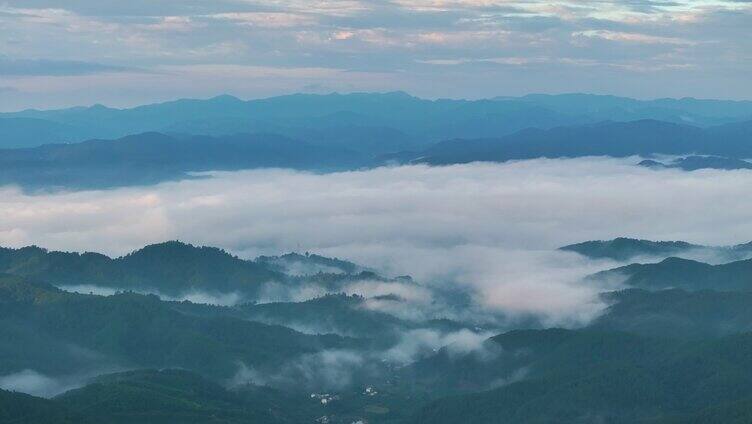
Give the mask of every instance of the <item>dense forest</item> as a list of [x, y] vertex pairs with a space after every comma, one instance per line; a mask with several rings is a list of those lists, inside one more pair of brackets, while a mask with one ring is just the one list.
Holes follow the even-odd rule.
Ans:
[[[624, 288], [600, 294], [608, 307], [584, 328], [550, 328], [533, 319], [521, 322], [502, 315], [464, 318], [449, 314], [453, 300], [461, 309], [463, 293], [435, 291], [432, 302], [442, 302], [441, 312], [417, 318], [395, 315], [393, 307], [410, 306], [403, 290], [433, 290], [404, 277], [389, 279], [351, 262], [305, 253], [244, 260], [218, 249], [173, 242], [149, 246], [122, 257], [49, 251], [36, 247], [2, 250], [0, 287], [0, 405], [1, 422], [194, 423], [290, 423], [305, 422], [442, 423], [467, 422], [614, 423], [747, 422], [752, 388], [752, 330], [751, 295], [744, 282], [752, 277], [746, 258], [716, 265], [670, 257], [712, 248], [738, 259], [746, 247], [705, 247], [685, 243], [619, 239], [611, 241], [589, 242], [561, 248], [594, 258], [651, 258], [655, 261], [592, 274], [584, 284], [595, 284], [617, 272], [624, 277]], [[292, 287], [315, 283], [323, 290], [307, 298], [259, 302], [260, 287], [270, 284]], [[187, 290], [242, 291], [238, 301], [224, 305], [174, 299], [164, 293], [178, 294]], [[348, 294], [353, 284], [386, 284], [393, 294]], [[662, 267], [655, 281], [671, 281], [662, 285], [650, 284], [654, 267]], [[93, 291], [70, 291], [75, 282]], [[437, 344], [421, 345], [418, 340], [436, 338]], [[117, 289], [105, 294], [92, 293], [104, 288]]]

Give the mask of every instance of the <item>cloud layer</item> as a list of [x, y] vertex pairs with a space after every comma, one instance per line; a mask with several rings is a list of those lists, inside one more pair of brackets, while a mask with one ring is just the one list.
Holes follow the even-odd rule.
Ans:
[[[553, 251], [558, 246], [590, 239], [607, 239], [619, 236], [688, 241], [705, 244], [733, 244], [752, 240], [751, 201], [746, 191], [752, 182], [752, 171], [655, 171], [633, 166], [634, 159], [585, 158], [569, 160], [536, 160], [502, 164], [474, 164], [446, 167], [412, 166], [318, 175], [284, 170], [265, 170], [216, 174], [211, 178], [116, 190], [29, 195], [11, 187], [0, 188], [0, 245], [17, 247], [34, 244], [54, 249], [102, 252], [118, 256], [147, 244], [171, 239], [222, 247], [247, 258], [298, 250], [350, 259], [392, 275], [411, 274], [421, 283], [440, 288], [458, 285], [472, 289], [482, 307], [522, 316], [533, 313], [558, 324], [573, 324], [591, 319], [603, 306], [594, 297], [598, 289], [580, 284], [580, 277], [613, 264], [588, 262], [574, 254]], [[418, 289], [401, 294], [414, 305], [431, 305], [431, 297]], [[372, 284], [365, 287], [351, 287], [351, 293], [377, 294], [390, 288]], [[375, 309], [389, 311], [389, 303], [369, 305]]]

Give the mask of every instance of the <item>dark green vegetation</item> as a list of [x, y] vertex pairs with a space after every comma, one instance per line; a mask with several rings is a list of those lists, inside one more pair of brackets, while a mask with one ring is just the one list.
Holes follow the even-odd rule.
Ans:
[[[290, 395], [269, 388], [245, 386], [229, 390], [218, 384], [191, 372], [180, 370], [141, 370], [100, 376], [94, 379], [85, 387], [73, 390], [50, 400], [37, 398], [24, 394], [0, 391], [0, 423], [120, 423], [124, 424], [133, 423], [250, 423], [278, 424], [308, 422], [326, 412], [323, 407], [300, 394]], [[295, 404], [296, 408], [289, 408], [289, 404]]]
[[0, 114], [0, 184], [17, 184], [27, 189], [94, 188], [147, 184], [192, 177], [192, 172], [279, 167], [315, 171], [347, 170], [393, 163], [422, 163], [436, 165], [549, 157], [654, 155], [659, 153], [683, 155], [696, 154], [721, 156], [715, 159], [697, 156], [669, 165], [685, 169], [746, 167], [741, 159], [752, 156], [749, 140], [752, 136], [752, 103], [688, 99], [643, 101], [607, 96], [570, 95], [554, 96], [531, 96], [472, 101], [458, 100], [424, 100], [402, 93], [364, 94], [294, 95], [245, 102], [227, 95], [205, 100], [182, 100], [127, 109], [111, 109], [101, 105], [49, 111], [31, 110]]
[[[752, 295], [745, 281], [752, 281], [752, 269], [745, 260], [712, 265], [672, 257], [656, 264], [633, 264], [617, 270], [634, 288], [601, 294], [607, 308], [585, 327], [577, 329], [543, 328], [533, 321], [485, 340], [481, 345], [446, 342], [438, 351], [417, 350], [407, 363], [389, 359], [421, 338], [476, 331], [477, 322], [442, 319], [438, 316], [407, 320], [388, 312], [405, 301], [395, 294], [375, 296], [337, 294], [354, 282], [390, 283], [405, 289], [426, 289], [408, 278], [388, 279], [350, 262], [305, 253], [243, 261], [221, 250], [171, 242], [147, 247], [121, 258], [46, 251], [40, 248], [6, 249], [1, 252], [0, 301], [0, 387], [21, 389], [54, 384], [59, 389], [48, 399], [0, 390], [0, 423], [313, 423], [324, 417], [331, 423], [365, 422], [399, 424], [476, 422], [491, 423], [748, 423], [752, 394]], [[268, 278], [288, 290], [308, 284], [323, 288], [326, 294], [308, 300], [226, 306], [167, 301], [152, 295], [124, 292], [107, 297], [61, 291], [52, 284], [150, 288], [179, 293], [189, 289], [216, 289], [217, 294], [263, 286]], [[625, 260], [647, 256], [660, 257], [701, 249], [740, 250], [744, 247], [710, 248], [687, 243], [620, 239], [608, 242], [588, 242], [562, 248], [592, 257]], [[433, 301], [444, 301], [437, 290]]]
[[316, 274], [320, 272], [325, 273], [339, 273], [354, 274], [365, 270], [365, 269], [351, 262], [342, 260], [335, 258], [329, 258], [322, 256], [308, 253], [304, 255], [296, 253], [291, 253], [280, 256], [272, 257], [266, 256], [262, 256], [256, 259], [257, 262], [261, 263], [278, 272], [296, 275]]
[[748, 243], [731, 246], [705, 246], [679, 241], [654, 241], [620, 237], [612, 240], [588, 241], [561, 247], [560, 250], [574, 252], [593, 259], [610, 259], [618, 261], [626, 261], [638, 258], [667, 258], [673, 256], [691, 255], [706, 256], [713, 256], [722, 260], [729, 261], [743, 259], [752, 254], [752, 243]]
[[[747, 422], [746, 402], [752, 388], [752, 376], [749, 371], [752, 348], [752, 334], [746, 333], [700, 343], [675, 342], [620, 332], [548, 330], [506, 334], [492, 340], [503, 349], [520, 354], [525, 360], [518, 360], [527, 372], [524, 379], [495, 389], [443, 398], [427, 405], [417, 416], [415, 423], [497, 422], [556, 423], [587, 423], [684, 422], [685, 417], [712, 422]], [[720, 417], [732, 417], [740, 413], [737, 419], [719, 421]]]
[[[625, 286], [649, 290], [664, 290], [676, 288], [690, 291], [701, 290], [710, 290], [722, 292], [747, 292], [752, 290], [752, 259], [748, 259], [751, 252], [751, 243], [720, 247], [696, 245], [684, 242], [670, 241], [654, 241], [622, 238], [607, 241], [591, 241], [565, 246], [559, 250], [575, 252], [590, 258], [623, 261], [643, 259], [659, 262], [647, 263], [635, 263], [599, 272], [587, 278], [596, 283], [605, 282], [610, 285], [617, 281]], [[722, 263], [710, 264], [687, 257], [708, 258]]]
[[361, 420], [395, 423], [409, 418], [390, 408], [396, 406], [402, 409], [410, 409], [409, 403], [391, 393], [378, 393], [378, 399], [364, 391], [341, 396], [326, 405], [317, 397], [298, 391], [281, 391], [269, 388], [250, 385], [228, 388], [188, 371], [169, 370], [142, 370], [104, 375], [91, 380], [87, 386], [73, 390], [49, 400], [0, 390], [0, 422], [32, 424], [51, 423], [149, 424], [176, 423], [182, 424], [219, 423], [227, 424], [236, 423], [283, 424], [314, 423], [326, 416], [327, 422], [348, 424]]
[[596, 280], [603, 279], [623, 279], [623, 283], [628, 286], [653, 290], [659, 290], [673, 288], [683, 288], [689, 290], [748, 291], [752, 291], [752, 259], [738, 261], [717, 265], [712, 265], [692, 260], [670, 257], [658, 263], [644, 264], [633, 264], [598, 273], [591, 277]]
[[627, 238], [616, 238], [616, 239], [605, 241], [590, 241], [564, 246], [559, 250], [575, 252], [590, 258], [599, 259], [611, 259], [620, 261], [624, 261], [643, 256], [650, 257], [669, 256], [695, 249], [704, 247], [684, 242], [672, 241], [657, 241], [642, 240]]
[[590, 327], [601, 330], [617, 330], [655, 338], [666, 337], [674, 339], [705, 339], [726, 336], [738, 333], [752, 331], [752, 292], [722, 292], [709, 290], [693, 291], [678, 289], [671, 289], [654, 292], [638, 289], [628, 289], [622, 291], [607, 293], [602, 296], [610, 305], [605, 314], [595, 320]]
[[247, 302], [256, 300], [271, 285], [284, 293], [287, 288], [298, 287], [305, 282], [333, 291], [348, 283], [361, 280], [384, 279], [349, 262], [313, 255], [290, 254], [279, 257], [261, 257], [254, 261], [240, 259], [220, 249], [208, 247], [198, 247], [176, 241], [172, 241], [148, 246], [120, 258], [112, 258], [96, 253], [76, 253], [49, 251], [35, 246], [18, 249], [0, 248], [0, 273], [7, 273], [47, 282], [56, 286], [87, 286], [161, 294], [172, 297], [179, 297], [195, 291], [209, 294], [234, 293]]
[[368, 302], [389, 302], [398, 305], [401, 300], [395, 296], [377, 296], [369, 299], [359, 295], [331, 294], [301, 302], [283, 302], [252, 305], [242, 305], [238, 307], [244, 317], [272, 325], [282, 325], [308, 333], [330, 333], [370, 340], [374, 345], [386, 349], [393, 345], [405, 331], [420, 329], [428, 329], [440, 332], [450, 332], [462, 330], [469, 324], [447, 319], [434, 319], [415, 321], [401, 319], [382, 311], [369, 309]]
[[342, 294], [336, 294], [296, 303], [271, 303], [256, 305], [244, 305], [240, 307], [244, 315], [254, 320], [271, 324], [284, 325], [310, 332], [342, 334], [365, 337], [382, 338], [396, 335], [399, 330], [404, 330], [408, 324], [393, 316], [382, 312], [367, 309], [364, 305], [365, 299], [359, 296], [349, 296]]
[[[178, 423], [246, 423], [250, 422], [267, 423], [292, 423], [303, 422], [312, 417], [321, 410], [321, 406], [311, 402], [300, 404], [301, 398], [284, 394], [271, 389], [250, 386], [229, 390], [216, 383], [189, 372], [180, 370], [142, 370], [102, 376], [95, 379], [86, 387], [70, 391], [54, 399], [56, 403], [84, 416], [94, 417], [114, 423], [160, 423], [168, 421]], [[292, 402], [299, 403], [297, 408], [286, 407]]]
[[[333, 335], [303, 335], [285, 327], [265, 325], [220, 312], [209, 316], [194, 315], [181, 312], [169, 302], [160, 301], [156, 296], [127, 293], [106, 297], [68, 293], [43, 283], [38, 283], [15, 276], [2, 276], [0, 280], [0, 327], [4, 359], [0, 364], [0, 371], [4, 374], [26, 369], [32, 369], [47, 374], [78, 373], [97, 362], [101, 369], [116, 365], [127, 367], [179, 367], [198, 371], [217, 378], [230, 378], [237, 372], [239, 363], [274, 366], [292, 358], [324, 349], [356, 348], [357, 341]], [[53, 351], [49, 349], [50, 345], [69, 348]]]
[[0, 423], [15, 424], [41, 424], [45, 423], [66, 424], [79, 424], [96, 423], [90, 417], [80, 414], [74, 412], [57, 402], [32, 396], [26, 394], [0, 390]]

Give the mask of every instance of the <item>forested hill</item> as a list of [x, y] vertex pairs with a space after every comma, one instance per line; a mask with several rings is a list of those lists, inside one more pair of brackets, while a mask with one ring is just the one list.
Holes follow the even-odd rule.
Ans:
[[323, 292], [335, 290], [351, 282], [363, 280], [388, 280], [353, 263], [317, 255], [289, 254], [277, 257], [261, 257], [256, 260], [241, 259], [217, 248], [193, 246], [176, 240], [147, 246], [122, 257], [113, 258], [97, 253], [81, 253], [50, 251], [34, 246], [17, 249], [0, 248], [0, 272], [16, 275], [83, 292], [98, 292], [105, 288], [109, 292], [128, 290], [144, 293], [153, 293], [174, 298], [193, 293], [213, 295], [232, 295], [243, 301], [251, 302], [266, 294], [284, 293], [287, 287], [291, 289], [307, 284], [320, 287]]
[[744, 259], [752, 255], [752, 243], [746, 243], [729, 246], [708, 246], [695, 244], [682, 241], [656, 241], [622, 237], [611, 240], [601, 240], [589, 241], [563, 246], [558, 250], [575, 252], [592, 259], [609, 259], [619, 261], [629, 261], [637, 258], [646, 259], [663, 259], [673, 256], [702, 256], [713, 257], [717, 260], [730, 262], [736, 260]]
[[717, 265], [713, 265], [693, 260], [671, 257], [658, 263], [640, 264], [633, 264], [598, 273], [590, 277], [596, 281], [600, 280], [621, 279], [626, 286], [653, 290], [660, 290], [672, 288], [680, 288], [691, 290], [746, 291], [752, 290], [752, 259], [731, 262]]
[[[194, 246], [174, 241], [146, 247], [117, 259], [98, 254], [52, 252], [36, 247], [0, 250], [0, 381], [1, 387], [30, 392], [48, 399], [0, 390], [0, 418], [13, 422], [152, 423], [286, 423], [313, 422], [323, 417], [335, 424], [362, 422], [401, 424], [473, 422], [622, 423], [747, 422], [752, 379], [747, 371], [752, 365], [752, 290], [748, 290], [749, 259], [715, 265], [672, 257], [657, 263], [637, 263], [616, 271], [629, 277], [624, 285], [640, 287], [601, 293], [604, 310], [580, 328], [547, 328], [541, 320], [523, 320], [486, 310], [479, 314], [462, 306], [463, 293], [421, 284], [406, 277], [390, 279], [348, 261], [311, 254], [291, 254], [243, 260], [220, 249]], [[275, 289], [322, 288], [306, 297], [263, 303], [240, 303], [228, 306], [173, 300], [123, 289], [104, 295], [74, 293], [60, 282], [90, 282], [111, 288], [124, 283], [138, 289], [154, 284], [167, 291], [190, 287], [220, 287], [233, 290], [264, 285], [267, 278], [277, 279]], [[596, 258], [657, 256], [706, 247], [683, 242], [654, 242], [620, 238], [613, 242], [589, 242], [574, 250]], [[347, 294], [355, 287], [365, 288], [361, 294]], [[596, 276], [580, 284], [598, 285]]]

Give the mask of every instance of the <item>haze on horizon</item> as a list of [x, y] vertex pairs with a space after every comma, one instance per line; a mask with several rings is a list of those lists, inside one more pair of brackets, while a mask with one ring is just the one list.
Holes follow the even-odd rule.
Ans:
[[542, 93], [585, 92], [642, 98], [681, 97], [752, 99], [752, 86], [748, 83], [752, 68], [752, 39], [747, 35], [752, 24], [752, 2], [740, 0], [525, 1], [509, 0], [328, 0], [315, 2], [260, 0], [177, 1], [5, 0], [0, 8], [0, 110], [9, 111], [31, 107], [43, 109], [100, 103], [121, 107], [185, 97], [207, 97], [227, 93], [248, 99], [297, 92], [405, 91], [421, 97], [475, 98]]

